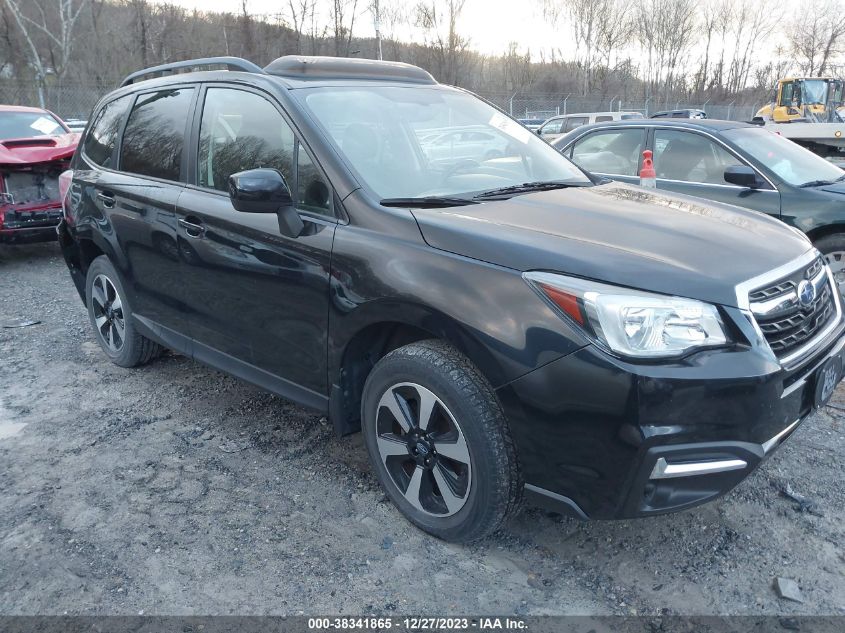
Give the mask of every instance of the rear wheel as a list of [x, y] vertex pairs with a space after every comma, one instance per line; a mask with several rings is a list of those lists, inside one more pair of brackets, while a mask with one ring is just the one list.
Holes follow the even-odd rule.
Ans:
[[437, 537], [452, 541], [469, 541], [484, 537], [499, 527], [519, 507], [522, 485], [513, 445], [504, 415], [490, 385], [468, 359], [447, 344], [437, 341], [424, 341], [397, 349], [380, 360], [367, 379], [362, 404], [363, 431], [370, 460], [380, 482], [395, 505], [414, 524]]
[[845, 233], [836, 233], [818, 239], [814, 244], [818, 250], [822, 253], [833, 274], [835, 282], [840, 292], [840, 295], [845, 296]]
[[103, 255], [96, 258], [89, 267], [86, 280], [86, 302], [90, 320], [98, 342], [103, 350], [112, 362], [123, 367], [133, 367], [144, 364], [160, 353], [162, 347], [138, 333], [132, 320], [132, 312], [117, 272], [107, 257]]

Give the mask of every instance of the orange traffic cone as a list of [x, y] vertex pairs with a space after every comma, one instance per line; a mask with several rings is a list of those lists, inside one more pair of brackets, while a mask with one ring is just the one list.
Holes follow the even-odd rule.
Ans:
[[643, 150], [643, 163], [639, 174], [640, 180], [640, 186], [648, 188], [656, 188], [656, 174], [654, 168], [652, 156], [653, 156], [652, 150]]

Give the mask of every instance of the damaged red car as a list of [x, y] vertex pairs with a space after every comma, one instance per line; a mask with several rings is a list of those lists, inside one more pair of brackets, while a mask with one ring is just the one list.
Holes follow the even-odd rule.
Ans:
[[79, 135], [71, 132], [57, 116], [43, 109], [17, 106], [0, 106], [0, 243], [23, 243], [56, 240], [55, 228], [62, 216], [60, 188], [60, 176], [67, 168], [78, 143]]

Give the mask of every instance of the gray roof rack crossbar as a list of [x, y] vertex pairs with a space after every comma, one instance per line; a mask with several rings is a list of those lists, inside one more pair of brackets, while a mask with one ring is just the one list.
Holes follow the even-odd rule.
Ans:
[[121, 87], [129, 85], [145, 77], [160, 74], [169, 74], [182, 69], [192, 69], [196, 68], [221, 66], [229, 70], [264, 74], [265, 72], [262, 68], [250, 61], [241, 58], [224, 56], [218, 57], [196, 59], [170, 63], [152, 67], [130, 74], [121, 82]]

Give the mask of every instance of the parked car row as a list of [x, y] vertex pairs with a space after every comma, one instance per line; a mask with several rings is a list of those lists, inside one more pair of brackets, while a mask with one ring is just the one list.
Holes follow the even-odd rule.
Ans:
[[[714, 499], [737, 485], [831, 395], [842, 377], [845, 324], [841, 299], [830, 268], [803, 233], [774, 218], [779, 216], [806, 230], [834, 223], [836, 186], [802, 179], [838, 179], [780, 143], [739, 125], [638, 119], [588, 120], [553, 147], [521, 124], [463, 90], [440, 85], [421, 68], [398, 63], [293, 56], [280, 58], [264, 68], [237, 58], [195, 60], [139, 71], [97, 104], [68, 174], [58, 241], [105, 358], [125, 368], [148, 363], [166, 346], [327, 415], [340, 435], [361, 430], [373, 470], [391, 501], [413, 523], [438, 537], [462, 542], [489, 534], [518, 509], [523, 495], [579, 518], [641, 517], [684, 509]], [[645, 148], [654, 150], [660, 191], [632, 186]], [[818, 197], [800, 207], [792, 202], [810, 191]], [[773, 218], [736, 205], [768, 207]]]

